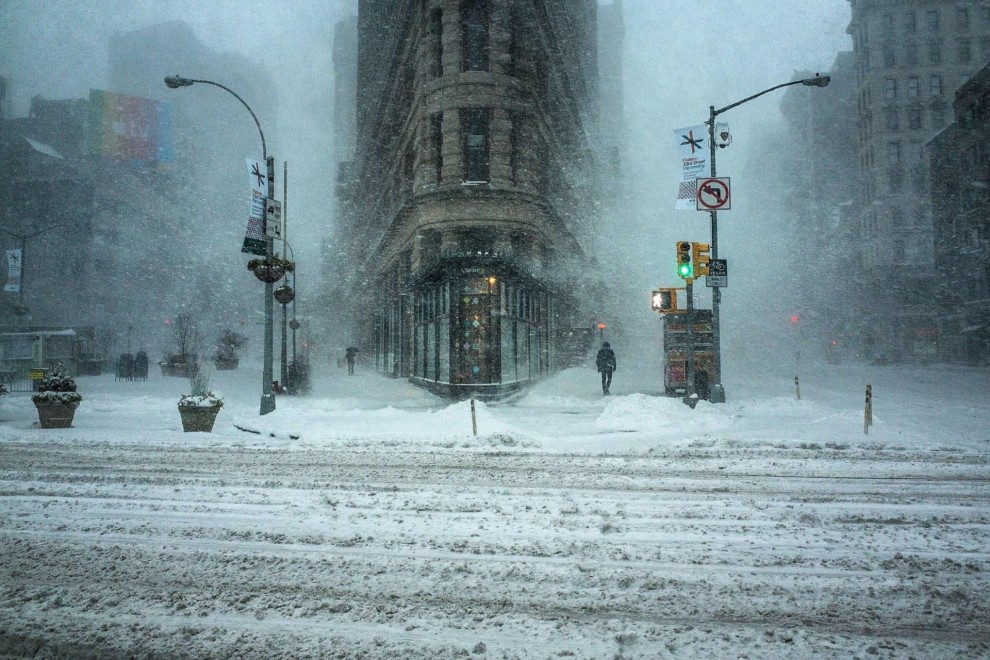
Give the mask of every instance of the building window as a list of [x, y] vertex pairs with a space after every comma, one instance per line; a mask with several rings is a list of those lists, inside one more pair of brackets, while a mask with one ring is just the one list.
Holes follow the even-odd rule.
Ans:
[[461, 109], [464, 159], [464, 180], [470, 182], [487, 182], [489, 178], [489, 140], [490, 110], [479, 108]]
[[896, 78], [890, 77], [885, 79], [885, 99], [896, 99], [897, 95], [897, 82]]
[[919, 62], [918, 57], [918, 44], [910, 43], [905, 46], [905, 63], [909, 66], [917, 66]]
[[509, 56], [508, 75], [518, 76], [520, 72], [521, 56], [520, 47], [521, 39], [519, 34], [521, 27], [521, 22], [518, 15], [518, 8], [514, 5], [510, 6], [509, 26]]
[[917, 97], [919, 94], [919, 80], [917, 76], [909, 76], [907, 83], [907, 97]]
[[936, 33], [940, 31], [939, 13], [937, 9], [933, 9], [926, 12], [926, 21], [928, 32], [932, 33]]
[[897, 141], [893, 141], [888, 143], [887, 147], [888, 163], [892, 165], [901, 163], [901, 154], [900, 143]]
[[930, 88], [930, 92], [931, 96], [936, 97], [941, 97], [943, 94], [942, 77], [938, 74], [933, 74], [931, 77]]
[[957, 54], [959, 63], [968, 63], [972, 60], [971, 43], [971, 39], [960, 39], [958, 42]]
[[916, 15], [914, 11], [909, 11], [905, 13], [905, 31], [908, 33], [916, 33], [917, 27]]
[[906, 243], [904, 239], [900, 238], [895, 238], [892, 243], [892, 262], [899, 264], [906, 262]]
[[968, 31], [970, 26], [970, 18], [969, 9], [961, 7], [956, 9], [956, 16], [957, 30], [962, 31]]
[[930, 108], [930, 113], [932, 120], [932, 124], [935, 129], [943, 127], [945, 123], [945, 106], [940, 103], [933, 103]]
[[942, 60], [941, 53], [941, 44], [938, 42], [929, 42], [929, 65], [940, 65]]
[[899, 116], [897, 108], [886, 108], [886, 126], [887, 130], [899, 130]]
[[512, 113], [511, 118], [510, 147], [510, 161], [511, 173], [513, 184], [518, 186], [521, 182], [522, 168], [521, 158], [522, 152], [522, 122], [521, 118], [518, 114]]
[[883, 14], [882, 19], [882, 33], [885, 35], [892, 35], [894, 30], [894, 26], [893, 15], [888, 13], [889, 14]]
[[892, 47], [885, 47], [883, 54], [884, 62], [884, 66], [889, 68], [896, 66], [896, 61], [895, 52]]
[[434, 77], [441, 77], [443, 74], [443, 13], [441, 9], [435, 9], [431, 15], [431, 27], [433, 42], [433, 71]]
[[981, 29], [990, 29], [990, 6], [984, 6], [979, 8], [980, 23]]
[[489, 13], [487, 0], [468, 0], [461, 5], [463, 40], [463, 71], [487, 71], [489, 67]]
[[435, 180], [438, 185], [442, 182], [443, 160], [443, 140], [442, 123], [443, 115], [441, 111], [431, 116], [431, 129], [433, 144], [435, 175]]
[[920, 106], [914, 106], [907, 109], [908, 127], [910, 129], [917, 130], [922, 128], [922, 110]]

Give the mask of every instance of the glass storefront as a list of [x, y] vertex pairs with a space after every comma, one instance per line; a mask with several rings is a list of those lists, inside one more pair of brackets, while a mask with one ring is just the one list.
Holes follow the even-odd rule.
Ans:
[[541, 377], [549, 371], [549, 329], [548, 296], [541, 288], [504, 281], [494, 275], [476, 275], [419, 285], [412, 298], [413, 311], [411, 339], [412, 366], [408, 375], [427, 384], [449, 386], [489, 386], [510, 385]]

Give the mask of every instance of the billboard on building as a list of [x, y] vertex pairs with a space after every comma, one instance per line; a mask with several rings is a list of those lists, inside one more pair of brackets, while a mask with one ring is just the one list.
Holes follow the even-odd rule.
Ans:
[[172, 124], [169, 104], [148, 99], [117, 93], [91, 89], [90, 95], [88, 147], [91, 154], [117, 159], [151, 164], [170, 160], [172, 155]]

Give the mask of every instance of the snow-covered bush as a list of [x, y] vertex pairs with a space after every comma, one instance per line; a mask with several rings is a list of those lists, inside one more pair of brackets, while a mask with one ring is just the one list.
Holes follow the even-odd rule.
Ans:
[[190, 375], [189, 380], [192, 394], [182, 395], [178, 404], [180, 408], [211, 407], [223, 407], [223, 402], [222, 397], [216, 395], [210, 390], [209, 386], [211, 374], [209, 369], [203, 368]]
[[231, 360], [237, 358], [236, 351], [244, 347], [249, 339], [246, 336], [231, 329], [224, 329], [218, 338], [217, 349], [213, 359], [222, 360]]
[[39, 385], [39, 392], [31, 397], [35, 403], [77, 403], [83, 399], [76, 391], [76, 384], [73, 378], [69, 376], [63, 364], [58, 362], [50, 369], [46, 373]]

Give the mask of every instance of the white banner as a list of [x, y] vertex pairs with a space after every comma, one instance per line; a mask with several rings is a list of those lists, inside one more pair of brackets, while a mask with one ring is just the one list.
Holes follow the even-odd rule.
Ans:
[[675, 130], [675, 135], [678, 151], [682, 161], [682, 179], [679, 186], [675, 210], [696, 210], [696, 179], [708, 176], [708, 156], [710, 147], [708, 143], [708, 128], [706, 124], [689, 127]]
[[21, 249], [9, 249], [5, 251], [8, 264], [8, 278], [4, 288], [4, 292], [19, 292], [21, 288], [22, 268], [22, 253]]
[[257, 158], [246, 158], [251, 194], [246, 235], [242, 247], [242, 252], [264, 256], [266, 252], [266, 239], [264, 234], [265, 214], [265, 200], [268, 194], [267, 166]]

